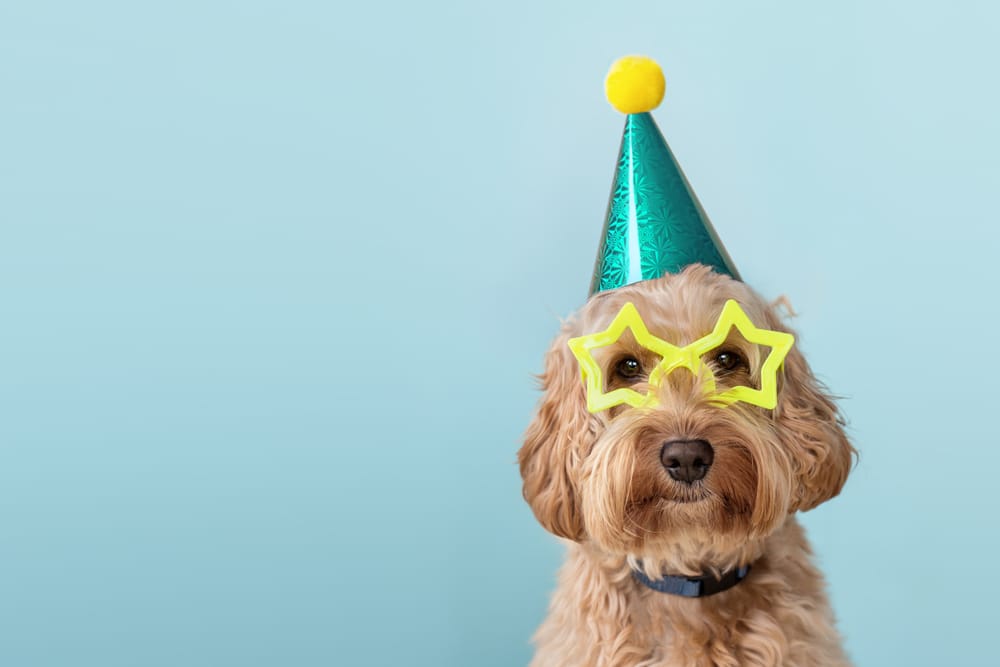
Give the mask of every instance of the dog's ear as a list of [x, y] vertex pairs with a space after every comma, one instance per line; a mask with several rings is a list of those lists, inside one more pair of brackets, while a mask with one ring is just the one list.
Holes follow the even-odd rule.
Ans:
[[579, 508], [577, 477], [584, 449], [594, 436], [591, 427], [591, 415], [587, 412], [585, 393], [578, 366], [567, 345], [569, 335], [565, 332], [556, 338], [546, 356], [545, 370], [541, 378], [544, 394], [528, 429], [518, 456], [523, 483], [523, 494], [540, 523], [549, 531], [559, 536], [578, 541], [582, 539], [584, 530]]
[[844, 431], [844, 425], [833, 399], [815, 378], [802, 354], [794, 347], [785, 360], [783, 381], [778, 405], [775, 413], [780, 433], [797, 475], [798, 491], [794, 496], [791, 510], [808, 510], [838, 495], [847, 479], [856, 453]]

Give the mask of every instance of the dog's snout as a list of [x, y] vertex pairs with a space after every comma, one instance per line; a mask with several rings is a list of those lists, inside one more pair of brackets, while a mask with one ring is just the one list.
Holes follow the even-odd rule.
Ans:
[[705, 477], [714, 459], [714, 450], [708, 441], [700, 440], [672, 440], [665, 443], [661, 451], [661, 461], [670, 476], [675, 480], [690, 484]]

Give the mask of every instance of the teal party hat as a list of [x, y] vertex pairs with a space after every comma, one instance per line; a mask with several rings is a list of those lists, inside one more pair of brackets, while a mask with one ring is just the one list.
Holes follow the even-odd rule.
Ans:
[[591, 294], [680, 271], [688, 265], [700, 263], [739, 280], [739, 275], [650, 113], [662, 100], [665, 85], [662, 71], [652, 59], [639, 56], [629, 56], [616, 61], [606, 78], [606, 92], [609, 102], [617, 109], [627, 115], [619, 157], [591, 288]]

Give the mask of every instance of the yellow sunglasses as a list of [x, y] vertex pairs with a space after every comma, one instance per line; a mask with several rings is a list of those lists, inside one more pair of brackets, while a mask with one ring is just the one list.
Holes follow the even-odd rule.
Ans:
[[[657, 403], [656, 393], [666, 376], [678, 368], [686, 368], [697, 376], [705, 367], [701, 357], [724, 343], [731, 329], [735, 327], [748, 342], [770, 347], [770, 352], [760, 370], [760, 389], [739, 385], [716, 394], [715, 376], [709, 377], [705, 383], [706, 392], [711, 395], [710, 401], [722, 407], [741, 401], [772, 410], [777, 405], [777, 374], [794, 342], [794, 335], [787, 333], [757, 328], [735, 300], [727, 300], [712, 332], [684, 347], [678, 347], [653, 336], [646, 327], [633, 303], [627, 302], [604, 331], [570, 339], [567, 344], [579, 362], [587, 392], [587, 409], [594, 413], [622, 404], [638, 407], [651, 407]], [[649, 375], [648, 383], [649, 389], [645, 395], [625, 386], [606, 393], [602, 369], [592, 355], [593, 350], [614, 344], [627, 329], [631, 330], [637, 343], [663, 358]]]

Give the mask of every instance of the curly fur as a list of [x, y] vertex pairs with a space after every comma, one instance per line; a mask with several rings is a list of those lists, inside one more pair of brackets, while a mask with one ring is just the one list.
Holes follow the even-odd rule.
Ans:
[[[770, 306], [744, 284], [696, 264], [680, 273], [594, 295], [576, 316], [565, 324], [548, 352], [542, 382], [544, 393], [519, 454], [524, 496], [544, 528], [569, 541], [569, 550], [547, 618], [536, 634], [535, 667], [576, 666], [847, 666], [820, 574], [812, 564], [808, 543], [794, 516], [837, 495], [846, 481], [854, 455], [833, 400], [816, 380], [796, 347], [789, 353], [779, 378], [779, 403], [773, 411], [738, 402], [723, 410], [706, 402], [698, 376], [674, 371], [659, 389], [659, 405], [648, 410], [621, 406], [596, 414], [588, 413], [578, 365], [567, 347], [568, 338], [604, 329], [626, 301], [635, 303], [651, 333], [676, 344], [685, 345], [711, 331], [726, 299], [735, 298], [758, 326], [787, 331]], [[651, 591], [634, 581], [630, 569], [641, 566], [649, 576], [718, 572], [752, 562], [752, 574], [738, 586], [710, 598], [686, 599]], [[702, 439], [711, 442], [716, 457], [705, 478], [693, 485], [676, 483], [665, 472], [658, 455], [663, 442], [673, 439]], [[627, 335], [614, 346], [601, 350], [598, 362], [609, 367], [618, 354], [644, 354]], [[764, 352], [736, 336], [731, 341], [749, 362], [753, 382]]]

